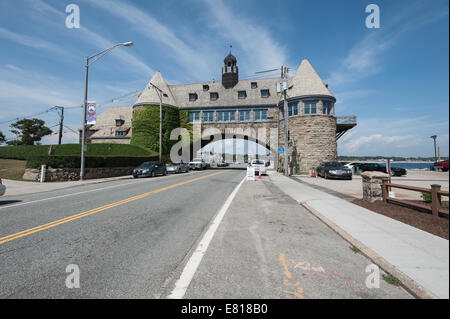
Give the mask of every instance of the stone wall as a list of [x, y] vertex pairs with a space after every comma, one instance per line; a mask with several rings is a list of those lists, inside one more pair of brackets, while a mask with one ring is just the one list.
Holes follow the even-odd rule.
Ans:
[[[295, 141], [297, 152], [297, 162], [300, 166], [301, 172], [307, 172], [313, 167], [317, 168], [322, 162], [333, 161], [337, 160], [336, 124], [336, 117], [327, 115], [301, 115], [289, 117], [289, 125], [290, 139]], [[284, 147], [284, 121], [280, 120], [280, 147]], [[289, 154], [292, 154], [293, 148], [292, 144], [289, 148]]]
[[[134, 167], [122, 167], [110, 168], [102, 167], [100, 168], [85, 168], [85, 179], [91, 179], [113, 177], [131, 175]], [[45, 181], [48, 182], [74, 181], [79, 180], [79, 176], [80, 168], [48, 168], [46, 171]], [[40, 181], [40, 169], [26, 169], [22, 179], [33, 181]]]

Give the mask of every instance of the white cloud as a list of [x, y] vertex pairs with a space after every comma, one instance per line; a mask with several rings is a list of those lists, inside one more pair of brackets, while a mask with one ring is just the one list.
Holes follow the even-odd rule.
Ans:
[[22, 34], [8, 30], [4, 28], [0, 27], [0, 37], [21, 45], [29, 47], [36, 49], [43, 49], [55, 52], [61, 54], [68, 55], [69, 53], [60, 47], [50, 42], [44, 40], [37, 37], [33, 37]]
[[[62, 22], [65, 21], [66, 16], [63, 12], [58, 10], [46, 3], [40, 0], [34, 0], [29, 4], [42, 15], [34, 15], [34, 18], [38, 19], [42, 22], [56, 27], [59, 31]], [[130, 48], [119, 48], [111, 51], [111, 55], [119, 59], [124, 65], [133, 66], [132, 71], [144, 77], [148, 77], [155, 72], [153, 69], [149, 67], [146, 63], [128, 51]], [[114, 42], [93, 31], [81, 24], [81, 28], [76, 30], [73, 34], [78, 37], [81, 41], [89, 43], [98, 50], [102, 50], [112, 46], [117, 43], [128, 41], [128, 39]], [[95, 54], [95, 52], [86, 52], [86, 54]]]
[[264, 70], [281, 66], [286, 64], [287, 60], [284, 46], [279, 43], [270, 33], [267, 28], [256, 24], [238, 15], [232, 11], [229, 4], [221, 0], [214, 1], [204, 0], [202, 2], [208, 10], [207, 16], [211, 25], [223, 38], [228, 40], [232, 43], [238, 45], [240, 52], [245, 53], [241, 58], [248, 69], [254, 72]]
[[326, 82], [334, 87], [338, 87], [345, 84], [352, 83], [375, 74], [382, 70], [382, 66], [381, 59], [382, 55], [392, 48], [404, 34], [411, 32], [444, 17], [448, 16], [448, 9], [436, 11], [432, 9], [428, 10], [427, 2], [417, 2], [407, 6], [403, 6], [402, 10], [390, 20], [382, 25], [380, 29], [367, 29], [367, 35], [363, 38], [351, 48], [346, 57], [342, 59], [336, 70], [332, 71]]

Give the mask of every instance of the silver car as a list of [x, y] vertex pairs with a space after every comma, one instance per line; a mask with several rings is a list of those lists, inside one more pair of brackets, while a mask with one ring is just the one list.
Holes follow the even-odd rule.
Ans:
[[4, 194], [6, 190], [6, 186], [2, 184], [2, 180], [0, 177], [0, 196], [4, 195]]
[[172, 174], [188, 172], [189, 171], [189, 167], [187, 164], [181, 163], [173, 163], [175, 164], [171, 164], [166, 167], [168, 173], [174, 173]]

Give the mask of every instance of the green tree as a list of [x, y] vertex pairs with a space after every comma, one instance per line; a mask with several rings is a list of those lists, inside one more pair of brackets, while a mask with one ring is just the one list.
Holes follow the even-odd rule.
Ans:
[[35, 118], [32, 119], [23, 119], [16, 122], [10, 125], [11, 129], [11, 132], [19, 137], [19, 140], [10, 141], [6, 144], [13, 145], [34, 145], [35, 143], [39, 143], [42, 137], [52, 134], [52, 130], [44, 125], [45, 121]]
[[4, 134], [0, 131], [0, 145], [4, 143], [5, 143], [6, 139]]

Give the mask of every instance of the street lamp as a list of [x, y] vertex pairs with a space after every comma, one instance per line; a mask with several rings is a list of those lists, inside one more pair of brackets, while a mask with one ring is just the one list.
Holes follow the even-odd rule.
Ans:
[[86, 122], [87, 106], [88, 84], [88, 72], [89, 66], [97, 61], [106, 54], [115, 48], [119, 46], [126, 46], [128, 47], [133, 45], [133, 42], [123, 42], [125, 43], [120, 43], [113, 46], [107, 49], [97, 53], [91, 56], [86, 57], [85, 68], [85, 81], [84, 104], [83, 110], [82, 133], [81, 161], [80, 176], [80, 180], [84, 180], [85, 162], [86, 140]]
[[434, 136], [430, 136], [430, 139], [431, 137], [434, 141], [434, 146], [435, 158], [435, 162], [437, 162], [437, 158], [436, 145], [436, 141], [437, 135], [432, 135]]
[[156, 90], [156, 91], [160, 100], [159, 111], [160, 111], [159, 124], [159, 162], [162, 162], [162, 98], [165, 93], [158, 87], [152, 83], [149, 84]]

